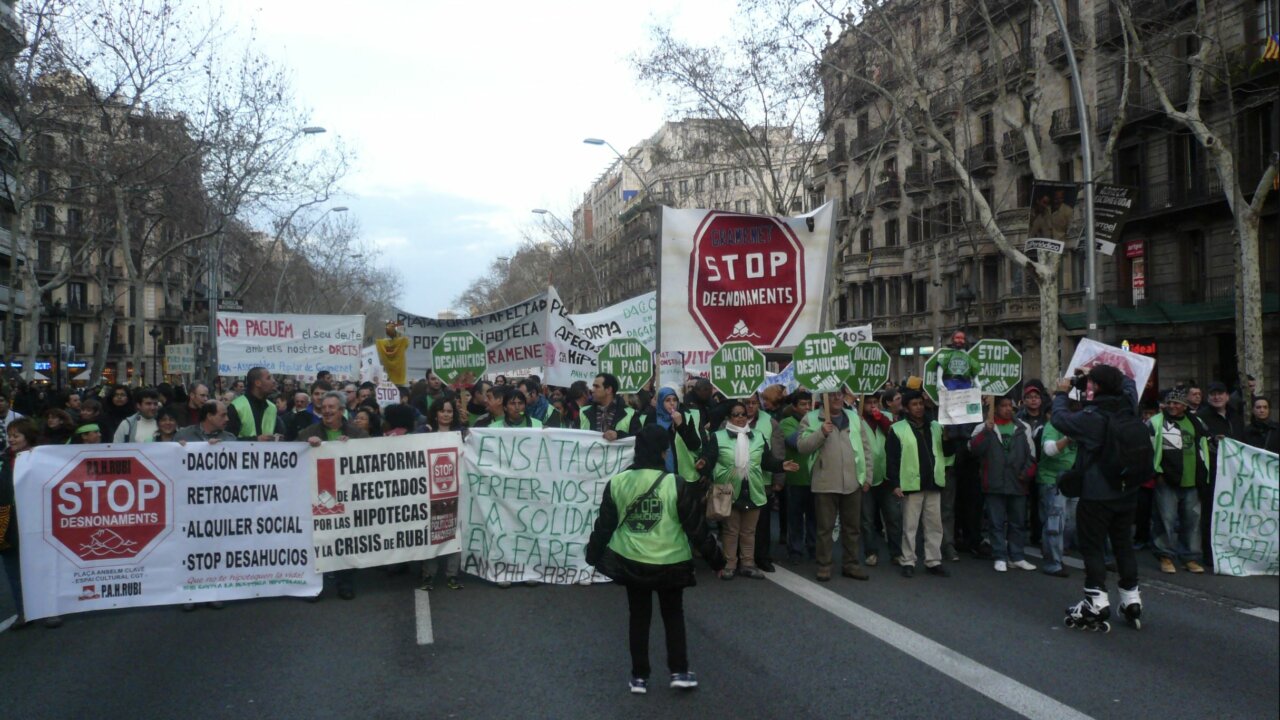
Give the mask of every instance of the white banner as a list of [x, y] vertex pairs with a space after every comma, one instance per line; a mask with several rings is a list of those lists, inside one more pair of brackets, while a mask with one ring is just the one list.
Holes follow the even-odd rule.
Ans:
[[549, 337], [544, 353], [541, 381], [545, 384], [568, 387], [580, 379], [590, 384], [596, 375], [597, 347], [574, 322], [565, 310], [557, 292], [553, 286], [548, 292], [552, 307], [548, 313]]
[[657, 304], [656, 292], [651, 291], [591, 313], [574, 314], [569, 316], [576, 327], [599, 348], [610, 340], [621, 337], [635, 338], [641, 342], [651, 351], [656, 350]]
[[657, 387], [667, 387], [678, 391], [681, 396], [684, 392], [685, 371], [683, 355], [678, 352], [665, 352], [655, 354], [659, 381]]
[[462, 487], [462, 571], [493, 581], [519, 582], [529, 580], [553, 584], [585, 584], [609, 581], [585, 561], [585, 549], [598, 512], [605, 484], [632, 464], [634, 439], [606, 442], [599, 433], [578, 430], [473, 428], [466, 441]]
[[194, 351], [194, 345], [190, 343], [170, 344], [165, 346], [165, 352], [166, 372], [172, 374], [191, 374], [195, 372]]
[[984, 421], [981, 391], [976, 388], [956, 390], [947, 390], [945, 386], [940, 384], [938, 388], [941, 397], [939, 405], [939, 415], [938, 420], [941, 425], [960, 425], [974, 423], [980, 423]]
[[[726, 342], [742, 339], [760, 348], [790, 350], [807, 334], [819, 330], [828, 271], [831, 265], [832, 202], [803, 217], [769, 217], [700, 209], [684, 210], [663, 207], [659, 288], [660, 347], [661, 351], [714, 351]], [[686, 353], [686, 368], [691, 358]]]
[[19, 455], [15, 470], [24, 602], [28, 619], [104, 609], [275, 596], [314, 596], [321, 591], [321, 577], [314, 568], [309, 490], [305, 480], [310, 447], [303, 443], [149, 443], [133, 445], [60, 445], [39, 447]]
[[378, 383], [385, 379], [386, 375], [380, 359], [378, 355], [376, 345], [371, 345], [362, 349], [361, 353], [360, 372], [360, 382], [371, 382]]
[[1077, 368], [1087, 371], [1096, 365], [1105, 364], [1115, 366], [1125, 375], [1135, 382], [1137, 394], [1141, 397], [1155, 365], [1156, 359], [1126, 351], [1118, 347], [1108, 345], [1083, 337], [1077, 346], [1066, 371], [1067, 377], [1071, 377]]
[[396, 320], [404, 326], [404, 333], [410, 340], [407, 362], [409, 377], [423, 377], [431, 362], [430, 350], [443, 333], [453, 330], [469, 330], [485, 344], [488, 355], [487, 374], [507, 373], [543, 365], [543, 347], [548, 338], [548, 309], [550, 305], [549, 292], [543, 292], [506, 308], [474, 317], [443, 319], [416, 315], [397, 309]]
[[1239, 576], [1280, 574], [1280, 456], [1225, 438], [1219, 442], [1215, 483], [1211, 533], [1215, 574]]
[[313, 315], [226, 313], [216, 315], [218, 374], [222, 376], [243, 376], [251, 367], [262, 366], [273, 374], [296, 375], [313, 378], [320, 370], [328, 370], [339, 380], [359, 378], [363, 340], [364, 315]]
[[851, 347], [856, 343], [869, 341], [873, 340], [872, 325], [863, 325], [841, 328], [837, 328], [831, 331], [842, 339]]
[[419, 434], [325, 443], [315, 450], [312, 506], [316, 563], [322, 572], [422, 560], [458, 551], [457, 533], [458, 477], [461, 434], [456, 432]]

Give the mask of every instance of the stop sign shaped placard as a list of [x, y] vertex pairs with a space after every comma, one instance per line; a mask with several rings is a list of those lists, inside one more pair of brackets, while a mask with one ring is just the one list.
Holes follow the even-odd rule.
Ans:
[[806, 292], [803, 248], [792, 230], [774, 217], [710, 212], [696, 231], [690, 264], [689, 311], [712, 346], [719, 347], [730, 341], [747, 341], [758, 347], [777, 347], [794, 324], [805, 304]]
[[119, 564], [132, 564], [142, 559], [171, 529], [172, 507], [172, 482], [136, 451], [122, 451], [108, 454], [97, 453], [76, 459], [45, 484], [46, 515], [50, 520], [46, 538], [67, 558], [79, 565], [103, 561]]

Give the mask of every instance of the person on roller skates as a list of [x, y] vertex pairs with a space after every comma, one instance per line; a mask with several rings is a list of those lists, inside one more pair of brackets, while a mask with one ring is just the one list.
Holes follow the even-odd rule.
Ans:
[[[1061, 477], [1058, 488], [1066, 497], [1080, 497], [1076, 512], [1077, 538], [1085, 564], [1085, 599], [1067, 609], [1065, 622], [1068, 627], [1105, 632], [1110, 630], [1111, 607], [1106, 586], [1105, 541], [1110, 538], [1119, 575], [1120, 613], [1132, 627], [1139, 628], [1142, 607], [1138, 584], [1138, 566], [1131, 536], [1139, 489], [1152, 476], [1154, 452], [1148, 432], [1139, 415], [1136, 384], [1113, 365], [1096, 365], [1084, 376], [1059, 380], [1049, 421], [1058, 431], [1077, 442], [1078, 452], [1075, 466]], [[1069, 393], [1073, 388], [1085, 394], [1082, 410], [1071, 411]]]

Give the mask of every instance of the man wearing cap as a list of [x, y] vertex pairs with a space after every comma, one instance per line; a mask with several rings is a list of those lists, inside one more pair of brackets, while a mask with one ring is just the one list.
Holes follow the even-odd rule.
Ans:
[[[1207, 385], [1207, 401], [1196, 413], [1197, 418], [1201, 421], [1209, 437], [1209, 470], [1207, 482], [1196, 485], [1202, 508], [1212, 508], [1213, 485], [1216, 474], [1218, 451], [1220, 441], [1225, 438], [1240, 440], [1243, 434], [1243, 419], [1240, 414], [1231, 412], [1229, 408], [1230, 396], [1227, 386], [1223, 382], [1215, 381]], [[1212, 565], [1211, 550], [1211, 524], [1212, 510], [1201, 514], [1201, 549], [1206, 559]]]
[[1176, 573], [1174, 557], [1183, 561], [1185, 569], [1193, 573], [1203, 573], [1200, 522], [1201, 504], [1196, 485], [1207, 483], [1209, 478], [1209, 453], [1208, 432], [1197, 417], [1188, 413], [1187, 390], [1175, 387], [1166, 397], [1164, 412], [1155, 414], [1149, 421], [1154, 449], [1154, 469], [1156, 476], [1154, 503], [1159, 519], [1153, 531], [1155, 552], [1164, 573]]

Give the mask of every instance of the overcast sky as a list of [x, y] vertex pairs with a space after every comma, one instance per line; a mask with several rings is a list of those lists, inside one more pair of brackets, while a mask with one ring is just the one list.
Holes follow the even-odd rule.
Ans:
[[519, 240], [519, 229], [535, 220], [531, 208], [549, 208], [568, 223], [577, 198], [614, 156], [605, 148], [582, 144], [584, 137], [604, 137], [622, 151], [653, 133], [670, 115], [659, 96], [638, 84], [627, 58], [647, 45], [649, 24], [670, 21], [680, 36], [710, 43], [728, 31], [734, 0], [645, 0], [609, 3], [556, 1], [483, 3], [371, 0], [362, 3], [291, 0], [227, 0], [227, 21], [242, 28], [256, 26], [262, 49], [294, 69], [299, 99], [313, 110], [314, 122], [329, 129], [317, 142], [339, 135], [358, 152], [356, 169], [346, 184], [350, 196], [335, 203], [349, 206], [365, 233], [404, 276], [403, 309], [429, 316], [446, 309], [467, 284], [485, 270], [491, 257], [509, 254]]

